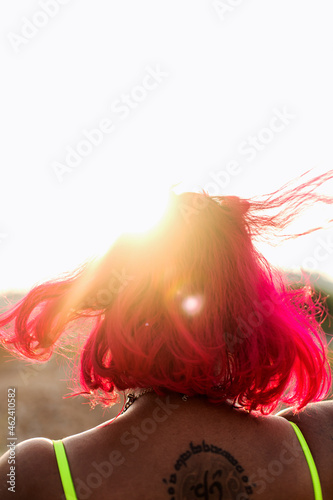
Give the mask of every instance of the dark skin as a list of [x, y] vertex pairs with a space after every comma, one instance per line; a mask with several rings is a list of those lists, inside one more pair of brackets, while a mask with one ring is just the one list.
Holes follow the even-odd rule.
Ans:
[[[276, 500], [314, 500], [313, 489], [308, 466], [295, 434], [288, 420], [298, 424], [305, 437], [313, 455], [319, 473], [324, 500], [333, 500], [333, 402], [313, 403], [295, 417], [290, 409], [277, 416], [254, 416], [226, 405], [218, 407], [207, 402], [204, 397], [193, 397], [184, 402], [178, 393], [162, 397], [149, 392], [141, 397], [122, 415], [115, 420], [63, 440], [77, 492], [78, 498], [87, 498], [91, 500], [150, 499], [234, 498]], [[49, 439], [35, 438], [20, 443], [16, 448], [16, 486], [15, 499], [59, 500], [64, 498], [52, 443]], [[8, 452], [0, 460], [0, 477], [4, 478], [8, 472]], [[13, 494], [1, 480], [0, 498], [4, 500], [13, 499]]]

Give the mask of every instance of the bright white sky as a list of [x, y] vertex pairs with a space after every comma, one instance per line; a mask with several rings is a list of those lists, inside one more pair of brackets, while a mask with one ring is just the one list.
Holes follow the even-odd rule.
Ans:
[[[91, 254], [106, 248], [121, 231], [150, 223], [161, 214], [169, 186], [180, 182], [183, 190], [207, 189], [213, 194], [232, 194], [247, 197], [271, 191], [313, 167], [315, 175], [332, 168], [333, 71], [331, 66], [333, 37], [332, 24], [333, 6], [331, 0], [313, 1], [222, 0], [218, 2], [211, 0], [129, 0], [120, 2], [113, 0], [16, 0], [0, 4], [1, 45], [0, 137], [1, 186], [0, 207], [0, 290], [25, 288], [74, 267]], [[333, 277], [333, 228], [281, 248], [266, 251], [266, 256], [279, 266], [313, 268]], [[306, 212], [307, 221], [316, 225], [323, 212], [321, 206], [319, 212]], [[231, 172], [222, 185], [221, 180], [231, 161], [238, 162], [237, 173]], [[249, 145], [250, 135], [258, 142], [256, 147]], [[331, 181], [324, 190], [333, 194]]]

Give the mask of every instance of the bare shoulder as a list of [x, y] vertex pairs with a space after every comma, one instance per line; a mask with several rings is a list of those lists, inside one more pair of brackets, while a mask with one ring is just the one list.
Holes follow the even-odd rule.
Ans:
[[277, 415], [285, 418], [298, 424], [299, 423], [304, 425], [311, 426], [311, 424], [316, 425], [320, 422], [320, 427], [328, 432], [333, 432], [333, 401], [320, 401], [322, 402], [312, 403], [308, 405], [299, 412], [296, 413], [293, 408], [289, 408], [282, 411], [277, 414]]
[[306, 439], [309, 437], [310, 441], [317, 439], [320, 442], [325, 442], [327, 446], [325, 446], [327, 453], [331, 454], [333, 461], [333, 401], [321, 401], [323, 402], [312, 403], [308, 405], [300, 411], [296, 412], [291, 408], [279, 412], [277, 415], [295, 423], [296, 423], [304, 434]]
[[333, 499], [333, 479], [332, 475], [333, 463], [333, 401], [324, 401], [310, 404], [297, 413], [292, 409], [285, 409], [277, 415], [297, 424], [304, 436], [306, 440], [318, 469], [319, 476], [322, 483], [324, 498]]
[[[58, 499], [62, 493], [62, 488], [57, 475], [57, 466], [52, 441], [45, 438], [32, 438], [24, 441], [16, 445], [14, 440], [10, 448], [0, 459], [0, 478], [8, 478], [0, 483], [0, 495], [1, 499], [6, 500], [13, 497], [14, 491], [16, 500], [23, 500], [33, 498], [37, 500], [45, 495], [45, 491], [51, 492], [54, 487], [58, 494]], [[47, 497], [53, 498], [52, 494]]]

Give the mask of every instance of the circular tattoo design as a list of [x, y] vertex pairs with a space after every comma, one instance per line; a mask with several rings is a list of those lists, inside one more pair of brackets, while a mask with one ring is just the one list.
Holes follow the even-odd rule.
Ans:
[[[223, 449], [211, 444], [207, 444], [204, 440], [199, 444], [195, 444], [191, 442], [187, 450], [180, 454], [174, 465], [174, 471], [168, 478], [164, 478], [163, 481], [166, 486], [169, 500], [193, 500], [197, 499], [212, 500], [250, 500], [253, 493], [253, 484], [251, 485], [243, 467], [239, 463], [230, 453]], [[209, 454], [209, 466], [202, 464], [204, 455]]]

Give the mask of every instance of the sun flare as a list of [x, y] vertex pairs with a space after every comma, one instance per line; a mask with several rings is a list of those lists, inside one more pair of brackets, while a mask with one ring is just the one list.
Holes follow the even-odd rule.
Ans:
[[142, 191], [128, 194], [125, 199], [123, 195], [119, 195], [119, 198], [113, 202], [114, 207], [112, 220], [100, 219], [94, 230], [94, 253], [103, 254], [122, 233], [144, 233], [150, 229], [159, 222], [167, 208], [169, 197], [169, 187], [162, 190], [161, 189], [144, 193]]

